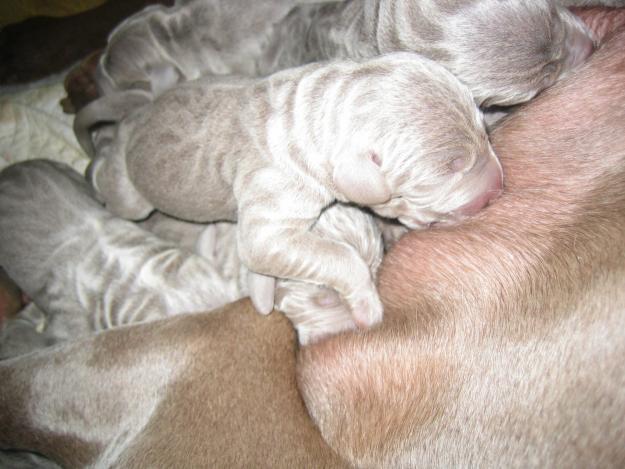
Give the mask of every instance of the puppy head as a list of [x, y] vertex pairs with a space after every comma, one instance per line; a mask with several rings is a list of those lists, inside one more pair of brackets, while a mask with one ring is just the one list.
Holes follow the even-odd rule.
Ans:
[[502, 170], [488, 140], [481, 113], [473, 101], [470, 91], [450, 73], [438, 64], [413, 54], [392, 54], [376, 61], [388, 63], [387, 75], [379, 74], [366, 93], [349, 103], [350, 133], [337, 147], [340, 154], [336, 159], [333, 176], [338, 192], [351, 202], [369, 206], [381, 216], [398, 219], [410, 228], [423, 228], [434, 222], [451, 220], [460, 216], [473, 214], [501, 192], [502, 184]]
[[583, 23], [566, 9], [546, 0], [521, 0], [515, 1], [481, 0], [468, 3], [467, 8], [461, 8], [441, 25], [443, 30], [442, 39], [438, 44], [438, 57], [433, 57], [445, 65], [471, 89], [477, 103], [482, 106], [499, 105], [512, 105], [527, 101], [540, 91], [551, 85], [562, 75], [584, 61], [593, 51], [593, 43]]
[[[275, 299], [275, 306], [290, 319], [298, 333], [300, 344], [304, 345], [321, 339], [329, 335], [343, 331], [357, 329], [348, 306], [335, 291], [326, 287], [310, 283], [291, 280], [279, 279], [276, 286]], [[383, 256], [383, 248], [381, 234], [372, 217], [358, 208], [339, 204], [335, 204], [323, 212], [311, 231], [322, 237], [347, 244], [355, 249], [368, 265], [374, 279]]]

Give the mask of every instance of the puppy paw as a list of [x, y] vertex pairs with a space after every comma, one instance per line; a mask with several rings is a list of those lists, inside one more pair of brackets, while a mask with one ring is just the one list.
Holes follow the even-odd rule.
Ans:
[[350, 307], [354, 321], [359, 328], [365, 329], [369, 328], [382, 321], [383, 315], [383, 307], [376, 290], [373, 285], [363, 292], [352, 295], [346, 299]]
[[297, 332], [300, 345], [304, 346], [324, 339], [330, 336], [357, 328], [351, 313], [347, 305], [335, 290], [309, 283], [286, 280], [279, 280], [275, 293], [275, 308], [284, 313], [292, 323]]

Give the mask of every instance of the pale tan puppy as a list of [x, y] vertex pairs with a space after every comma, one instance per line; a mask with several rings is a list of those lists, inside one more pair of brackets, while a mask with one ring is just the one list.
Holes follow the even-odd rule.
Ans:
[[[209, 78], [182, 84], [120, 122], [111, 144], [101, 146], [89, 172], [92, 183], [113, 214], [130, 219], [143, 219], [155, 209], [181, 219], [202, 222], [237, 219], [239, 256], [250, 270], [267, 276], [312, 282], [334, 289], [347, 301], [358, 324], [369, 326], [381, 321], [382, 310], [370, 272], [360, 255], [347, 245], [323, 239], [309, 231], [323, 210], [336, 200], [367, 206], [382, 216], [396, 218], [411, 228], [424, 228], [437, 221], [450, 220], [475, 213], [502, 190], [501, 168], [488, 140], [481, 116], [467, 88], [438, 64], [413, 54], [397, 53], [364, 62], [346, 61], [312, 65], [284, 71], [265, 79], [227, 79]], [[272, 297], [257, 306], [260, 311], [271, 311]]]
[[[155, 236], [132, 223], [114, 216], [94, 199], [92, 189], [82, 176], [65, 164], [46, 160], [30, 160], [4, 168], [0, 173], [0, 263], [15, 282], [47, 315], [46, 331], [41, 337], [33, 336], [33, 344], [49, 343], [76, 338], [113, 327], [158, 319], [186, 312], [210, 310], [242, 297], [237, 286], [224, 277], [218, 267], [202, 257]], [[10, 355], [9, 345], [0, 343], [0, 356]], [[9, 326], [3, 335], [5, 340], [10, 339], [11, 331]]]
[[151, 7], [126, 20], [110, 36], [109, 43], [96, 71], [96, 81], [103, 95], [129, 89], [145, 89], [154, 97], [176, 83], [208, 75], [241, 74], [252, 76], [269, 74], [281, 69], [326, 59], [369, 57], [396, 51], [418, 52], [447, 66], [472, 90], [478, 103], [508, 105], [525, 101], [554, 82], [560, 75], [583, 61], [592, 49], [592, 43], [582, 24], [566, 9], [551, 0], [356, 0], [312, 3], [304, 0], [274, 0], [250, 3], [243, 0], [180, 0], [173, 8]]
[[[195, 79], [201, 76], [234, 74], [252, 76], [267, 75], [279, 70], [307, 63], [338, 58], [365, 58], [396, 51], [416, 52], [444, 65], [469, 87], [477, 103], [482, 106], [500, 105], [508, 106], [528, 100], [582, 62], [592, 52], [593, 43], [583, 24], [567, 9], [549, 0], [354, 0], [308, 4], [305, 0], [274, 0], [249, 3], [244, 0], [190, 0], [169, 8], [160, 6], [148, 8], [125, 21], [111, 34], [107, 48], [98, 65], [95, 78], [100, 94], [111, 99], [76, 115], [75, 130], [83, 148], [90, 152], [90, 128], [96, 123], [117, 121], [137, 105], [136, 97], [125, 95], [127, 91], [140, 92], [142, 100], [150, 100], [180, 82]], [[107, 109], [118, 107], [112, 115]]]
[[[175, 315], [216, 308], [246, 296], [248, 270], [241, 264], [236, 247], [236, 224], [219, 222], [210, 226], [187, 223], [157, 214], [140, 226], [109, 214], [93, 197], [90, 188], [80, 175], [66, 165], [46, 160], [32, 160], [11, 166], [0, 172], [0, 263], [45, 314], [42, 331], [28, 325], [28, 316], [6, 321], [0, 333], [0, 358], [119, 326], [155, 320]], [[276, 308], [284, 312], [296, 328], [301, 343], [309, 343], [330, 334], [356, 327], [348, 308], [332, 290], [310, 283], [288, 280], [278, 280]], [[375, 278], [383, 253], [381, 236], [372, 216], [355, 207], [336, 204], [324, 211], [311, 230], [318, 236], [348, 245], [360, 255]]]

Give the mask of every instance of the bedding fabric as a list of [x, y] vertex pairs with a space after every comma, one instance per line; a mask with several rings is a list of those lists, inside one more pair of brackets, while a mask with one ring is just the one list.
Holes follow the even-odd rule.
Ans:
[[65, 95], [62, 80], [63, 74], [50, 80], [25, 87], [13, 87], [0, 89], [0, 169], [10, 164], [30, 159], [41, 158], [51, 159], [67, 163], [79, 172], [83, 173], [88, 163], [88, 159], [75, 139], [72, 127], [73, 116], [64, 114], [59, 102]]

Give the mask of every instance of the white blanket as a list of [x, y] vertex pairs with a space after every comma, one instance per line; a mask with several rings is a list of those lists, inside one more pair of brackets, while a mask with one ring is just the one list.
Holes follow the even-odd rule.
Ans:
[[7, 88], [0, 91], [0, 169], [10, 164], [30, 159], [43, 158], [61, 161], [70, 165], [79, 172], [83, 173], [88, 163], [87, 157], [75, 139], [72, 128], [73, 116], [64, 114], [59, 102], [65, 95], [62, 83], [62, 75], [27, 87]]

